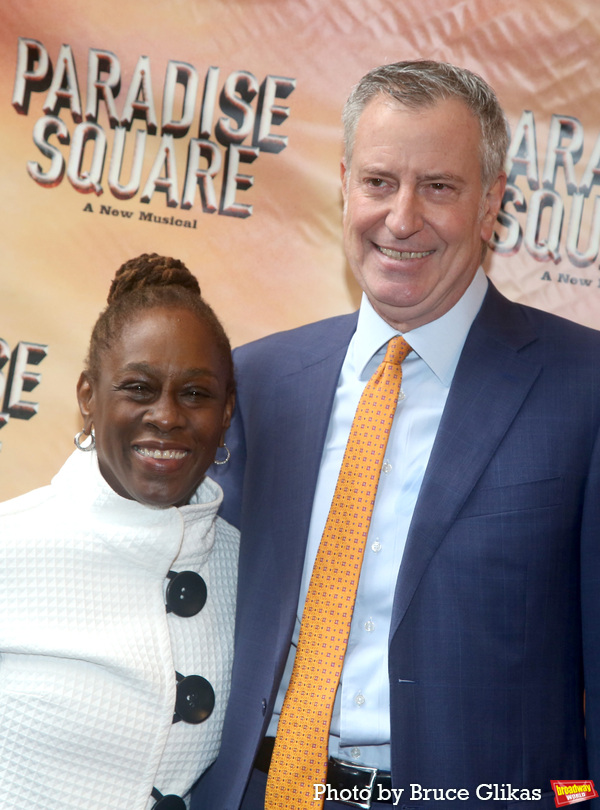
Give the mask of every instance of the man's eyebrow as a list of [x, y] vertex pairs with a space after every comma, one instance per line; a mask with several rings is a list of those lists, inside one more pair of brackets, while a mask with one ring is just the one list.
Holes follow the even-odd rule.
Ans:
[[419, 179], [432, 182], [449, 181], [460, 183], [464, 182], [464, 178], [460, 175], [449, 172], [439, 171], [441, 172], [427, 172], [422, 174]]

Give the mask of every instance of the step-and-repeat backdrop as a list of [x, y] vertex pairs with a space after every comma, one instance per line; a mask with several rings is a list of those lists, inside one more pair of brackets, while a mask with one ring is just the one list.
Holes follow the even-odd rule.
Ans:
[[510, 121], [512, 137], [508, 166], [509, 183], [486, 271], [506, 295], [600, 329], [600, 68], [600, 4], [595, 0], [320, 0], [109, 0], [99, 2], [29, 0], [4, 5], [0, 33], [0, 193], [2, 197], [0, 278], [0, 501], [47, 482], [73, 447], [71, 438], [81, 427], [74, 393], [92, 324], [104, 304], [110, 279], [122, 261], [146, 251], [179, 257], [197, 274], [203, 291], [224, 322], [234, 345], [279, 330], [356, 308], [359, 297], [342, 255], [339, 174], [342, 106], [352, 85], [374, 65], [410, 58], [432, 58], [454, 62], [480, 73], [496, 89]]

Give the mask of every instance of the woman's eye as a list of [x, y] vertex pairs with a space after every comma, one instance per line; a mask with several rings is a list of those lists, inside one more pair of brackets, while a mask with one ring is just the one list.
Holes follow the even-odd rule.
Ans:
[[206, 397], [207, 393], [205, 390], [197, 388], [188, 389], [184, 392], [184, 396], [186, 396], [190, 399], [195, 401]]
[[132, 383], [126, 384], [122, 386], [122, 390], [128, 394], [137, 398], [143, 397], [150, 396], [152, 392], [151, 388], [145, 383]]

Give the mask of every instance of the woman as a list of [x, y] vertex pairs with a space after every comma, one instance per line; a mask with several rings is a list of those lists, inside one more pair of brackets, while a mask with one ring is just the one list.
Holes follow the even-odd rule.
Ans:
[[230, 457], [223, 440], [234, 408], [234, 380], [229, 342], [216, 316], [202, 299], [197, 281], [180, 261], [146, 254], [123, 265], [113, 280], [106, 307], [93, 329], [86, 366], [76, 387], [84, 428], [75, 438], [77, 448], [50, 485], [0, 505], [0, 575], [2, 579], [0, 643], [0, 805], [15, 810], [60, 808], [64, 810], [178, 810], [185, 808], [192, 784], [216, 756], [228, 692], [232, 649], [238, 532], [216, 516], [223, 492], [205, 474], [218, 452], [220, 464]]

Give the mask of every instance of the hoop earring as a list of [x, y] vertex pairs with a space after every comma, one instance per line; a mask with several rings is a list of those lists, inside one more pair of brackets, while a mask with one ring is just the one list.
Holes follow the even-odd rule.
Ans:
[[[80, 450], [84, 452], [88, 452], [94, 449], [95, 445], [95, 434], [93, 429], [90, 434], [86, 434], [84, 430], [81, 430], [74, 438], [74, 443], [78, 450]], [[81, 442], [82, 435], [90, 440], [86, 445]]]
[[231, 456], [229, 449], [225, 443], [224, 444], [223, 446], [226, 452], [226, 456], [224, 460], [219, 460], [215, 459], [214, 464], [218, 465], [222, 465], [226, 464], [229, 460]]

